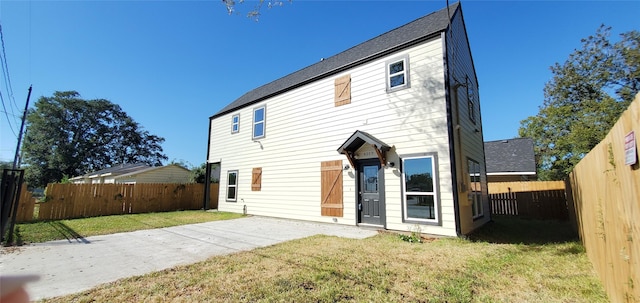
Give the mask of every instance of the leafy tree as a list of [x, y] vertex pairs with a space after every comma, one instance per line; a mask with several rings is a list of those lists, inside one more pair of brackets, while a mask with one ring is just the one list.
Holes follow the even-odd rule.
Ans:
[[5, 161], [0, 161], [0, 171], [6, 169], [12, 169], [13, 165], [13, 162]]
[[181, 166], [190, 170], [194, 167], [190, 162], [183, 159], [175, 159], [175, 158], [169, 162], [168, 165], [177, 165]]
[[[196, 167], [191, 170], [191, 176], [190, 178], [192, 182], [197, 183], [205, 183], [206, 179], [206, 163], [202, 163], [200, 166]], [[212, 183], [218, 183], [218, 179], [212, 177], [210, 181]], [[211, 170], [214, 170], [216, 166], [217, 165], [213, 165]]]
[[[258, 0], [258, 3], [252, 9], [247, 12], [247, 17], [258, 21], [260, 14], [261, 16], [261, 10], [264, 4], [269, 8], [284, 5], [284, 1], [272, 1]], [[226, 7], [227, 11], [230, 15], [236, 13], [237, 13], [236, 5], [246, 2], [243, 0], [221, 0]], [[293, 0], [287, 0], [290, 2]]]
[[89, 172], [120, 164], [131, 163], [144, 163], [154, 166], [162, 165], [162, 161], [167, 160], [167, 156], [163, 154], [161, 144], [165, 140], [146, 131], [122, 110], [120, 106], [103, 99], [89, 100], [81, 99], [79, 93], [72, 91], [55, 92], [52, 97], [40, 97], [35, 104], [35, 109], [30, 109], [27, 118], [28, 131], [25, 137], [23, 148], [25, 168], [25, 179], [31, 187], [41, 187], [51, 182], [57, 182], [66, 176], [77, 176]]
[[640, 89], [640, 33], [636, 30], [621, 34], [621, 41], [614, 43], [609, 42], [610, 28], [603, 25], [593, 35], [581, 40], [582, 48], [573, 52], [564, 64], [556, 64], [550, 68], [554, 77], [544, 86], [544, 101], [537, 115], [529, 117], [521, 122], [519, 133], [520, 137], [531, 137], [534, 141], [534, 147], [537, 158], [538, 173], [541, 180], [563, 180], [576, 164], [596, 145], [601, 141], [622, 113], [628, 106]]

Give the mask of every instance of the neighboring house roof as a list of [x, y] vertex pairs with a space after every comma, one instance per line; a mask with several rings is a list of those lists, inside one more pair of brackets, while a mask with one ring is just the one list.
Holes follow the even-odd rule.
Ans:
[[422, 42], [447, 29], [450, 22], [449, 16], [453, 17], [460, 4], [455, 3], [446, 8], [442, 9], [355, 46], [347, 50], [267, 84], [252, 90], [243, 95], [210, 117], [214, 118], [265, 99], [290, 89], [298, 87], [325, 77], [384, 56], [396, 51]]
[[145, 173], [156, 170], [166, 168], [170, 166], [175, 166], [183, 169], [188, 172], [190, 170], [179, 165], [174, 164], [163, 166], [152, 167], [146, 164], [142, 163], [137, 163], [133, 164], [124, 164], [89, 173], [69, 179], [72, 180], [79, 180], [89, 178], [108, 177], [112, 177], [116, 179], [135, 176], [139, 174]]
[[180, 165], [174, 164], [173, 164], [165, 166], [149, 167], [127, 173], [121, 174], [118, 176], [113, 179], [115, 179], [132, 177], [143, 173], [147, 173], [155, 170], [162, 169], [166, 168], [170, 166], [175, 166], [184, 170], [189, 173], [189, 170]]
[[511, 139], [484, 142], [487, 175], [496, 174], [536, 174], [536, 169], [535, 156], [534, 152], [533, 141], [531, 138], [515, 138]]
[[87, 178], [94, 178], [102, 176], [115, 176], [146, 169], [150, 168], [150, 166], [144, 163], [134, 163], [130, 164], [124, 164], [118, 165], [93, 172], [88, 173], [81, 176], [79, 176], [69, 179], [72, 180]]

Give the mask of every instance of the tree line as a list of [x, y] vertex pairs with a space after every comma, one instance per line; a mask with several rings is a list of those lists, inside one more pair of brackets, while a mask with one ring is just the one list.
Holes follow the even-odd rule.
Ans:
[[[26, 119], [27, 129], [22, 147], [22, 160], [25, 171], [25, 181], [31, 188], [44, 187], [49, 183], [59, 182], [94, 171], [127, 163], [144, 163], [151, 166], [161, 166], [168, 158], [163, 152], [162, 143], [166, 139], [148, 132], [119, 106], [106, 99], [84, 100], [77, 91], [57, 91], [51, 96], [42, 96], [35, 102], [34, 107], [29, 109]], [[204, 184], [205, 164], [192, 168], [192, 181]], [[2, 168], [11, 168], [11, 163], [1, 163]], [[184, 163], [175, 163], [188, 168]]]
[[614, 43], [610, 39], [611, 28], [603, 25], [594, 34], [581, 40], [582, 46], [569, 55], [567, 61], [562, 64], [557, 63], [550, 67], [553, 77], [545, 84], [543, 104], [536, 115], [523, 120], [519, 129], [519, 136], [533, 138], [539, 178], [543, 180], [563, 180], [580, 160], [603, 139], [640, 90], [640, 32], [634, 30], [620, 34], [620, 40]]
[[35, 103], [33, 108], [29, 109], [27, 116], [27, 130], [22, 148], [22, 159], [25, 169], [25, 180], [31, 187], [42, 187], [49, 183], [59, 181], [65, 177], [71, 177], [125, 163], [145, 163], [151, 166], [159, 166], [168, 159], [161, 146], [165, 139], [159, 136], [151, 134], [124, 112], [120, 106], [105, 99], [84, 100], [76, 91], [57, 91], [51, 96], [42, 96]]

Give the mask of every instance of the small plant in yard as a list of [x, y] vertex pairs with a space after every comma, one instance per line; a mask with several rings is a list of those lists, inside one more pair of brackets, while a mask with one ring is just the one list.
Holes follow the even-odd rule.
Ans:
[[421, 230], [420, 226], [416, 224], [411, 230], [409, 235], [405, 234], [400, 234], [399, 237], [401, 240], [412, 243], [422, 243]]

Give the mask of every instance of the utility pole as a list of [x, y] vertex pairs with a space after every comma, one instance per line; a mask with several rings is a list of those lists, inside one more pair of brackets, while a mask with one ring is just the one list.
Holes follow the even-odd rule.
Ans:
[[30, 97], [32, 90], [32, 86], [31, 84], [28, 90], [28, 94], [25, 107], [23, 114], [21, 126], [18, 137], [18, 140], [15, 154], [14, 158], [13, 167], [14, 170], [18, 168], [19, 167], [18, 162], [19, 155], [23, 131], [26, 119], [27, 112], [29, 104]]

